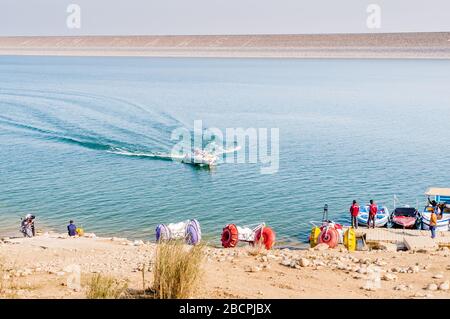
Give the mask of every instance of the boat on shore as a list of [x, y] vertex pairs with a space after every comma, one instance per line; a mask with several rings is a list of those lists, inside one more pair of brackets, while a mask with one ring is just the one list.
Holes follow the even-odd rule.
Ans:
[[[441, 188], [431, 187], [424, 193], [431, 201], [435, 201], [442, 209], [441, 213], [437, 217], [437, 222], [436, 231], [450, 231], [450, 188]], [[429, 200], [422, 213], [422, 229], [429, 231], [431, 214], [434, 209]]]
[[[382, 205], [377, 205], [378, 209], [378, 210], [375, 217], [375, 227], [382, 227], [386, 226], [389, 220], [389, 211], [387, 207]], [[362, 226], [367, 226], [369, 215], [369, 205], [364, 205], [366, 206], [360, 206], [359, 210], [359, 214], [357, 218], [358, 224]]]
[[404, 206], [406, 207], [398, 207], [394, 209], [391, 214], [389, 219], [388, 227], [392, 228], [415, 229], [421, 229], [421, 215], [416, 208], [410, 207]]

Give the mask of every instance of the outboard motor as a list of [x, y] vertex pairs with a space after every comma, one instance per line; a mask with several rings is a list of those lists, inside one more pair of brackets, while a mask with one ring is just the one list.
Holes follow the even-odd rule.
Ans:
[[195, 245], [201, 242], [201, 230], [199, 222], [195, 219], [182, 222], [167, 224], [159, 224], [156, 229], [156, 242], [170, 240], [184, 239], [188, 245]]

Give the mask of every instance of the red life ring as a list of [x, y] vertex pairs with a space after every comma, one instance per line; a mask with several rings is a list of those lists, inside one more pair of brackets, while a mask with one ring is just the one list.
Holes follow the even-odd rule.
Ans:
[[338, 245], [339, 239], [339, 234], [337, 230], [333, 228], [330, 228], [326, 229], [326, 228], [320, 233], [319, 238], [319, 243], [326, 243], [330, 248], [334, 248]]
[[232, 224], [230, 224], [224, 227], [223, 230], [221, 238], [222, 246], [225, 248], [232, 248], [236, 246], [239, 240], [238, 237], [238, 231], [236, 225]]
[[[275, 242], [276, 236], [274, 231], [269, 227], [263, 227], [262, 234], [262, 241], [266, 249], [269, 250], [272, 248]], [[259, 242], [259, 241], [261, 238], [261, 229], [257, 231], [255, 238], [255, 242]]]

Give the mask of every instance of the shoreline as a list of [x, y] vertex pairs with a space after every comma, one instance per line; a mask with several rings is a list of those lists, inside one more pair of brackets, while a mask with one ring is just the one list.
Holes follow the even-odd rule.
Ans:
[[[326, 249], [321, 246], [313, 249], [299, 250], [280, 249], [258, 251], [249, 246], [242, 246], [232, 249], [226, 249], [205, 246], [200, 285], [192, 297], [202, 299], [255, 298], [259, 299], [272, 298], [411, 298], [450, 298], [448, 284], [450, 277], [450, 251], [446, 246], [432, 251], [394, 251], [377, 249], [349, 252], [344, 248]], [[86, 298], [86, 288], [83, 284], [77, 289], [69, 288], [67, 281], [71, 278], [75, 265], [80, 271], [82, 282], [87, 277], [96, 274], [111, 276], [127, 283], [131, 290], [141, 289], [143, 282], [149, 287], [152, 280], [152, 264], [154, 260], [156, 244], [142, 241], [131, 241], [125, 238], [103, 238], [87, 233], [85, 237], [69, 238], [66, 234], [46, 233], [33, 238], [0, 239], [0, 259], [5, 283], [14, 283], [14, 288], [0, 292], [0, 298]]]
[[389, 34], [379, 33], [357, 34], [290, 35], [223, 35], [192, 36], [82, 36], [14, 37], [0, 37], [0, 56], [12, 55], [29, 56], [64, 56], [141, 57], [240, 58], [318, 59], [450, 59], [450, 32], [432, 32], [428, 33], [395, 33]]

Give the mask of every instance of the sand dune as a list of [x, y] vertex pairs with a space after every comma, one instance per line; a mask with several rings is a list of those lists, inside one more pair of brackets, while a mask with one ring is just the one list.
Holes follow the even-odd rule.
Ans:
[[450, 31], [439, 33], [403, 33], [381, 34], [339, 34], [317, 35], [236, 35], [222, 36], [218, 35], [200, 36], [85, 36], [63, 37], [0, 37], [0, 55], [61, 55], [84, 56], [143, 56], [166, 57], [256, 57], [291, 58], [442, 58], [446, 59], [450, 58]]

